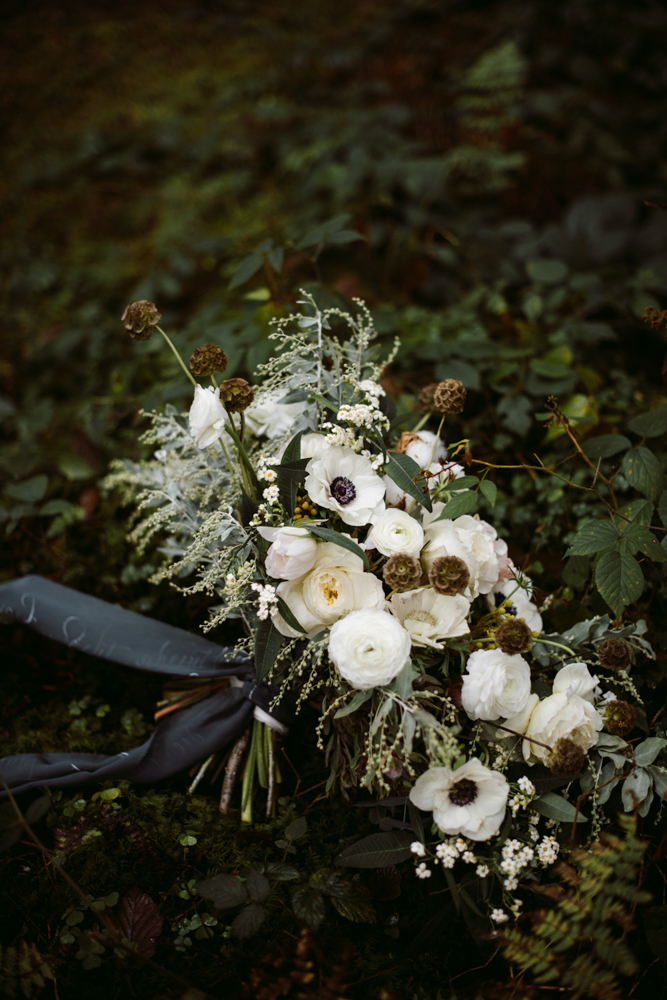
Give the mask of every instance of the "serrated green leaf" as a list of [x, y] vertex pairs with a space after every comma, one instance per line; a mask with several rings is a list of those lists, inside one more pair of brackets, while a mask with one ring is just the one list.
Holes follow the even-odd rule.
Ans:
[[300, 876], [298, 870], [292, 866], [282, 862], [276, 862], [263, 865], [263, 872], [269, 880], [278, 881], [289, 881], [297, 879]]
[[199, 895], [212, 901], [215, 906], [220, 909], [228, 909], [241, 905], [247, 901], [248, 893], [244, 882], [236, 876], [227, 874], [220, 874], [197, 883], [194, 887]]
[[588, 555], [606, 550], [617, 543], [619, 535], [618, 527], [611, 521], [597, 520], [590, 520], [579, 529], [566, 553], [566, 557], [574, 555], [581, 556]]
[[247, 938], [252, 936], [257, 932], [264, 921], [266, 914], [264, 908], [256, 902], [250, 902], [238, 913], [231, 925], [233, 932], [240, 938]]
[[531, 803], [531, 807], [542, 815], [560, 822], [574, 823], [576, 813], [577, 822], [587, 822], [587, 816], [580, 811], [577, 813], [575, 806], [567, 800], [553, 792], [549, 791], [542, 794]]
[[245, 882], [245, 886], [250, 899], [255, 902], [260, 903], [264, 901], [268, 895], [270, 890], [270, 884], [267, 877], [255, 869], [251, 869]]
[[656, 537], [648, 528], [643, 525], [625, 522], [618, 527], [621, 540], [625, 543], [627, 549], [634, 554], [638, 551], [643, 555], [647, 556], [657, 562], [664, 562], [667, 558], [667, 554]]
[[619, 434], [605, 434], [588, 439], [583, 445], [584, 452], [588, 458], [594, 461], [610, 457], [630, 447], [631, 443], [629, 439], [623, 435]]
[[262, 266], [263, 260], [261, 254], [255, 253], [244, 258], [240, 263], [229, 284], [229, 289], [237, 288], [251, 278]]
[[294, 841], [301, 838], [306, 834], [308, 827], [307, 820], [302, 816], [294, 820], [286, 827], [284, 832], [289, 841]]
[[48, 484], [48, 477], [45, 475], [37, 475], [22, 482], [8, 485], [5, 491], [12, 498], [28, 503], [36, 502], [42, 499], [46, 491]]
[[623, 458], [622, 469], [627, 481], [638, 490], [646, 495], [650, 500], [654, 501], [662, 489], [663, 483], [663, 472], [661, 464], [653, 453], [645, 447], [639, 446], [628, 450]]
[[559, 260], [547, 259], [530, 261], [525, 264], [526, 270], [530, 278], [534, 281], [551, 284], [561, 282], [569, 274], [569, 266], [564, 262]]
[[628, 426], [631, 431], [644, 437], [653, 437], [661, 435], [667, 431], [667, 402], [644, 414], [638, 415], [628, 422]]
[[291, 891], [291, 898], [292, 908], [296, 916], [301, 920], [312, 930], [317, 930], [322, 922], [326, 912], [324, 897], [321, 892], [306, 884], [293, 887]]
[[661, 494], [660, 499], [658, 505], [658, 513], [663, 526], [667, 528], [667, 490]]
[[359, 923], [375, 923], [377, 919], [377, 914], [370, 900], [354, 889], [350, 889], [343, 897], [332, 897], [331, 902], [340, 915], [351, 921]]
[[551, 380], [566, 379], [571, 377], [573, 373], [570, 369], [563, 365], [556, 362], [549, 361], [542, 359], [532, 359], [529, 364], [531, 370], [542, 377]]
[[477, 509], [478, 503], [478, 496], [477, 492], [471, 491], [465, 491], [453, 497], [444, 507], [440, 514], [435, 520], [439, 521], [447, 519], [454, 519], [466, 514], [471, 514]]
[[644, 586], [644, 579], [642, 571], [636, 559], [630, 554], [614, 551], [604, 553], [598, 561], [595, 572], [595, 583], [601, 595], [617, 616], [621, 614], [623, 610], [640, 597]]
[[494, 508], [497, 498], [498, 490], [496, 484], [490, 480], [484, 478], [481, 482], [479, 487], [481, 492], [492, 506]]
[[259, 622], [255, 632], [255, 643], [254, 656], [255, 668], [258, 682], [261, 683], [267, 676], [276, 659], [285, 637], [280, 633], [270, 618]]
[[308, 529], [310, 533], [323, 540], [340, 546], [348, 550], [363, 560], [364, 566], [370, 570], [370, 564], [366, 553], [356, 542], [333, 530], [319, 525], [309, 525]]
[[345, 849], [336, 857], [334, 864], [341, 866], [364, 868], [378, 868], [400, 863], [411, 856], [410, 845], [414, 839], [414, 835], [405, 831], [392, 831], [392, 832], [373, 834], [351, 845]]
[[624, 523], [628, 521], [646, 526], [650, 525], [653, 515], [654, 509], [654, 505], [648, 501], [640, 498], [635, 500], [619, 509], [618, 514], [614, 515], [612, 519], [619, 527]]
[[414, 480], [422, 475], [422, 471], [417, 463], [407, 455], [400, 453], [389, 453], [387, 463], [385, 467], [385, 472], [399, 488], [409, 495], [428, 510], [432, 511], [432, 504], [430, 496], [422, 491], [422, 487], [417, 485]]

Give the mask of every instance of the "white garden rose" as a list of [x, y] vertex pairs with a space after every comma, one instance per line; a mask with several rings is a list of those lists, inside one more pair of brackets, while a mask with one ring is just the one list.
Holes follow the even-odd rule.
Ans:
[[377, 609], [356, 610], [336, 622], [331, 629], [328, 651], [329, 656], [343, 678], [351, 687], [363, 690], [389, 684], [399, 673], [409, 658], [411, 646], [410, 636], [397, 620], [384, 611]]
[[445, 507], [442, 503], [434, 503], [432, 512], [423, 512], [423, 522], [425, 530], [425, 543], [421, 557], [423, 567], [428, 572], [436, 559], [442, 556], [457, 556], [465, 562], [470, 572], [469, 586], [471, 598], [475, 598], [480, 594], [487, 594], [498, 580], [499, 565], [493, 542], [480, 520], [467, 514], [453, 520], [435, 520]]
[[427, 468], [430, 464], [447, 458], [447, 450], [443, 442], [435, 433], [425, 430], [421, 430], [413, 434], [404, 452], [411, 458], [423, 469]]
[[273, 528], [269, 527], [258, 527], [258, 532], [262, 537], [271, 542], [265, 561], [266, 572], [273, 578], [285, 580], [298, 579], [310, 571], [316, 563], [318, 543], [306, 528], [298, 527]]
[[438, 594], [431, 588], [420, 588], [403, 593], [394, 594], [388, 602], [392, 613], [410, 634], [413, 645], [440, 649], [444, 648], [441, 640], [467, 634], [469, 630], [467, 619], [471, 603], [461, 595], [449, 596]]
[[526, 730], [523, 745], [524, 758], [530, 763], [536, 758], [546, 763], [550, 753], [557, 740], [563, 737], [569, 738], [586, 752], [597, 743], [597, 733], [603, 728], [603, 719], [601, 715], [590, 702], [575, 694], [569, 697], [564, 690], [542, 700], [535, 706]]
[[399, 553], [406, 553], [418, 558], [424, 541], [424, 531], [418, 521], [405, 511], [390, 508], [384, 510], [372, 519], [372, 528], [363, 544], [366, 549], [375, 549], [385, 556], [389, 556]]
[[[515, 616], [523, 619], [531, 630], [540, 633], [543, 627], [542, 619], [535, 604], [531, 601], [532, 591], [532, 584], [528, 577], [518, 574], [523, 586], [514, 578], [501, 580], [494, 586], [487, 599], [487, 603], [492, 610], [503, 603], [503, 599], [510, 598], [511, 603], [510, 610]], [[499, 558], [499, 562], [502, 563], [502, 554]], [[498, 547], [498, 541], [493, 544]]]
[[593, 694], [599, 683], [598, 675], [591, 675], [586, 664], [582, 662], [576, 662], [567, 665], [558, 671], [554, 679], [552, 691], [556, 694], [564, 692], [569, 697], [577, 695], [592, 704], [594, 699]]
[[373, 469], [370, 460], [348, 448], [332, 446], [317, 457], [310, 460], [306, 468], [305, 490], [317, 507], [337, 511], [346, 524], [358, 526], [365, 525], [384, 510], [385, 485]]
[[461, 695], [463, 707], [471, 719], [489, 721], [515, 715], [525, 708], [531, 692], [531, 679], [529, 663], [520, 655], [509, 655], [498, 649], [478, 649], [469, 656], [464, 675]]
[[410, 799], [418, 809], [432, 811], [434, 820], [442, 832], [449, 835], [461, 835], [476, 841], [484, 841], [497, 834], [504, 818], [509, 789], [507, 779], [499, 772], [486, 768], [477, 758], [473, 758], [454, 771], [446, 767], [432, 767], [419, 776], [410, 793]]
[[257, 436], [265, 436], [270, 439], [288, 433], [297, 418], [303, 410], [303, 403], [282, 403], [278, 401], [286, 394], [280, 390], [259, 395], [255, 400], [245, 411], [245, 422], [248, 429]]
[[[335, 543], [318, 543], [315, 564], [310, 572], [297, 579], [284, 581], [277, 586], [277, 593], [285, 602], [310, 637], [352, 611], [367, 608], [380, 608], [384, 602], [384, 593], [381, 581], [371, 573], [365, 573], [362, 558]], [[303, 638], [302, 633], [293, 630], [278, 613], [272, 619], [277, 629], [284, 635], [294, 638]]]
[[226, 416], [226, 412], [220, 400], [220, 390], [211, 386], [205, 388], [196, 384], [194, 399], [189, 412], [189, 423], [190, 433], [199, 448], [204, 449], [219, 439], [223, 433]]

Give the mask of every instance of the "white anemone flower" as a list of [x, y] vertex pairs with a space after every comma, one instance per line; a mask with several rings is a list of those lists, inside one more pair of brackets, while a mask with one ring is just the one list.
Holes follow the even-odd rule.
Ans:
[[409, 632], [413, 645], [440, 649], [444, 648], [441, 640], [467, 634], [469, 630], [467, 619], [471, 603], [461, 595], [447, 596], [436, 593], [432, 588], [420, 588], [404, 593], [394, 594], [389, 601], [391, 611], [405, 629]]
[[484, 841], [497, 834], [504, 819], [509, 788], [506, 778], [499, 772], [487, 768], [476, 758], [472, 758], [455, 771], [445, 767], [432, 767], [420, 775], [410, 793], [410, 799], [418, 809], [432, 811], [434, 820], [442, 832], [451, 835], [461, 835], [475, 841]]
[[[532, 595], [532, 583], [528, 577], [520, 575], [521, 586], [516, 578], [500, 580], [493, 588], [487, 599], [490, 608], [495, 610], [496, 606], [502, 603], [502, 599], [511, 598], [510, 611], [516, 617], [523, 618], [531, 630], [541, 633], [543, 626], [543, 622], [536, 605], [531, 599]], [[498, 541], [493, 544], [498, 555]]]
[[345, 523], [355, 526], [365, 525], [384, 510], [385, 484], [373, 469], [370, 460], [348, 448], [333, 446], [309, 461], [306, 470], [305, 490], [317, 507], [337, 511]]
[[381, 609], [367, 609], [353, 612], [335, 623], [331, 630], [328, 651], [329, 656], [343, 678], [354, 688], [364, 690], [388, 684], [397, 676], [409, 658], [411, 646], [410, 636], [397, 620]]

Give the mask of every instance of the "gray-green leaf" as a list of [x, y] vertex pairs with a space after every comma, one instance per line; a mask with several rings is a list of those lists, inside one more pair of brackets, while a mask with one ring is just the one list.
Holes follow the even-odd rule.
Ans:
[[637, 765], [643, 767], [653, 764], [656, 758], [664, 747], [667, 746], [667, 739], [656, 737], [649, 737], [641, 743], [636, 746], [634, 750], [634, 760]]
[[577, 822], [587, 822], [587, 817], [580, 811], [577, 813], [575, 806], [561, 796], [553, 792], [546, 792], [533, 802], [530, 807], [546, 817], [562, 822], [573, 823], [576, 815]]

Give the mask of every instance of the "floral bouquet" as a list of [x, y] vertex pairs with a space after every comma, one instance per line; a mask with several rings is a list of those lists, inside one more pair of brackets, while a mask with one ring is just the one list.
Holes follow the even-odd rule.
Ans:
[[[584, 824], [589, 840], [599, 839], [610, 794], [618, 785], [625, 810], [646, 815], [654, 800], [667, 796], [667, 770], [657, 762], [667, 744], [660, 736], [627, 743], [642, 706], [631, 676], [636, 661], [653, 657], [643, 621], [615, 625], [608, 614], [579, 622], [563, 634], [543, 634], [542, 613], [552, 598], [537, 606], [531, 581], [508, 557], [508, 547], [491, 524], [497, 493], [489, 464], [474, 459], [467, 440], [444, 443], [447, 418], [464, 410], [466, 391], [455, 378], [424, 388], [418, 400], [421, 413], [400, 414], [381, 385], [382, 372], [395, 355], [379, 358], [370, 311], [358, 300], [354, 316], [336, 308], [322, 309], [304, 292], [299, 313], [274, 321], [275, 354], [259, 369], [254, 387], [239, 378], [219, 381], [227, 360], [220, 346], [202, 345], [183, 369], [194, 384], [194, 399], [187, 419], [173, 407], [153, 416], [147, 439], [156, 449], [150, 461], [116, 463], [106, 486], [123, 488], [139, 505], [132, 537], [142, 548], [158, 533], [163, 561], [153, 580], [169, 580], [185, 594], [204, 593], [211, 600], [206, 632], [236, 618], [245, 632], [237, 646], [253, 658], [258, 681], [275, 684], [275, 703], [288, 698], [297, 714], [307, 703], [318, 708], [317, 734], [328, 792], [350, 799], [358, 788], [404, 812], [391, 829], [344, 850], [336, 863], [373, 867], [413, 858], [418, 879], [428, 879], [438, 864], [479, 916], [499, 925], [520, 913], [519, 889], [557, 859], [562, 842]], [[257, 708], [251, 733], [244, 733], [231, 751], [221, 806], [229, 807], [233, 775], [242, 773], [242, 818], [250, 822], [257, 783], [265, 788], [267, 816], [273, 813], [280, 776], [275, 745], [281, 727]], [[123, 318], [129, 335], [144, 340], [158, 328], [159, 314], [151, 303], [129, 306]], [[173, 692], [160, 711], [170, 712], [206, 694], [195, 686]]]

